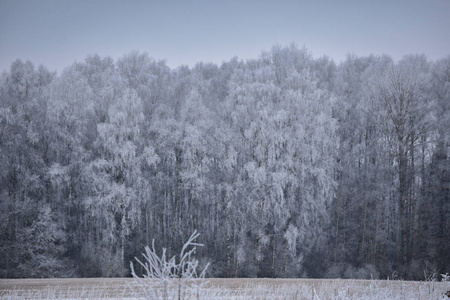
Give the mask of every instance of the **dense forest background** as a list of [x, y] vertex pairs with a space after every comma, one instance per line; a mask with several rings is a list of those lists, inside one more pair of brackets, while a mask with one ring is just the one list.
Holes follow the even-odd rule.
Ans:
[[201, 62], [192, 68], [185, 66], [173, 69], [145, 54], [133, 52], [115, 61], [109, 57], [89, 56], [84, 61], [67, 67], [60, 75], [17, 59], [0, 79], [0, 277], [130, 276], [129, 262], [155, 239], [157, 247], [166, 247], [171, 255], [179, 252], [183, 242], [196, 229], [201, 233], [200, 241], [206, 245], [196, 251], [202, 265], [210, 261], [209, 277], [295, 277], [390, 278], [418, 279], [450, 271], [450, 56], [434, 63], [423, 56], [406, 56], [396, 63], [388, 56], [349, 57], [338, 65], [326, 57], [314, 59], [307, 50], [291, 45], [287, 47], [276, 46], [256, 59], [244, 61], [234, 58], [219, 65]]

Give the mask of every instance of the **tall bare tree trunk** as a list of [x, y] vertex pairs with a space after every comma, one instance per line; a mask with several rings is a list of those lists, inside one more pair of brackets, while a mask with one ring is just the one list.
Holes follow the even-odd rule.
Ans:
[[406, 199], [407, 191], [407, 180], [406, 176], [407, 166], [407, 160], [406, 155], [404, 152], [404, 148], [401, 143], [399, 146], [398, 158], [399, 168], [398, 174], [399, 172], [399, 212], [401, 225], [400, 226], [400, 251], [402, 263], [406, 265], [407, 259], [407, 216], [406, 212], [407, 198]]
[[338, 251], [338, 247], [339, 243], [338, 244], [339, 236], [339, 225], [341, 210], [342, 191], [344, 182], [343, 181], [343, 174], [341, 174], [341, 176], [339, 186], [339, 191], [337, 201], [337, 208], [336, 225], [335, 236], [334, 255], [334, 264], [338, 263], [337, 262]]

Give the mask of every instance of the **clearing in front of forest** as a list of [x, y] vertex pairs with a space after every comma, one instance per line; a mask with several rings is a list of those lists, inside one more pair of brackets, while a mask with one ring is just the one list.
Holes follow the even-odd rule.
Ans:
[[[313, 279], [278, 279], [256, 278], [233, 278], [227, 279], [212, 278], [204, 280], [208, 282], [199, 294], [199, 299], [380, 299], [449, 299], [443, 294], [450, 289], [450, 282], [439, 282], [429, 281], [425, 282], [378, 280]], [[110, 299], [140, 299], [142, 294], [132, 278], [73, 278], [69, 279], [0, 279], [0, 298], [5, 299]]]

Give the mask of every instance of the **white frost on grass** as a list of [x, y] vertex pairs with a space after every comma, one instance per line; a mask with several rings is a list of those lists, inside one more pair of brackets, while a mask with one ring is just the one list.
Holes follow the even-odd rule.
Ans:
[[[421, 282], [374, 280], [343, 280], [337, 279], [333, 280], [309, 279], [245, 279], [211, 279], [203, 287], [199, 294], [188, 295], [185, 299], [249, 300], [289, 300], [300, 299], [317, 300], [322, 299], [339, 300], [350, 299], [357, 300], [361, 299], [374, 300], [399, 300], [408, 299], [431, 300], [439, 300], [450, 299], [443, 294], [450, 289], [450, 282]], [[111, 279], [104, 278], [105, 285], [84, 287], [76, 286], [63, 288], [56, 286], [44, 286], [38, 289], [31, 290], [21, 289], [0, 290], [0, 299], [90, 299], [127, 299], [132, 300], [149, 299], [137, 290], [135, 294], [126, 286], [125, 281], [115, 283], [115, 287], [106, 283]], [[173, 294], [167, 299], [178, 299], [177, 295]], [[134, 288], [138, 288], [137, 284]]]

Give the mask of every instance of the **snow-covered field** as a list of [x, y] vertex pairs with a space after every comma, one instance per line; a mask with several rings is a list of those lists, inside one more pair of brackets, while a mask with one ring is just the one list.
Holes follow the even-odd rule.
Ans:
[[[200, 299], [381, 299], [425, 299], [429, 300], [436, 299], [450, 299], [443, 294], [450, 289], [450, 282], [421, 282], [399, 281], [361, 280], [315, 279], [208, 279], [208, 284], [204, 290], [199, 293]], [[0, 299], [143, 299], [142, 294], [136, 286], [133, 278], [92, 278], [88, 279], [0, 279]]]

